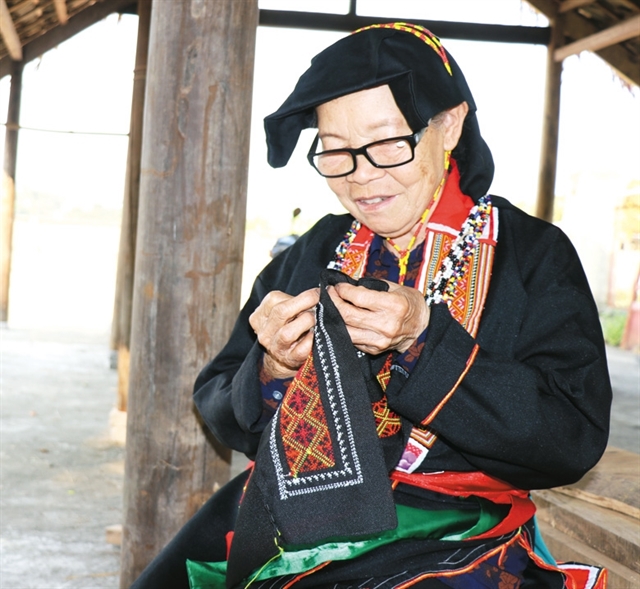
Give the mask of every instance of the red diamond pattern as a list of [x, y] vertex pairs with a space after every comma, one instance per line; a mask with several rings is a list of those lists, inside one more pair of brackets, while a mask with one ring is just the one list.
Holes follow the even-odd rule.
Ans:
[[302, 473], [314, 472], [334, 467], [335, 461], [332, 442], [320, 396], [317, 376], [311, 355], [295, 378], [283, 399], [280, 411], [280, 429], [284, 449], [291, 476], [296, 477]]

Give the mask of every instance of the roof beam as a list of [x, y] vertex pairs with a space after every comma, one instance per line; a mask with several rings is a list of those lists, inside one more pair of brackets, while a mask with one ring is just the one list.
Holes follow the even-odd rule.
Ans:
[[[23, 47], [23, 59], [25, 63], [37, 58], [46, 52], [114, 12], [120, 12], [130, 7], [131, 4], [135, 4], [134, 0], [99, 0], [94, 4], [68, 19], [67, 25], [63, 27], [57, 27], [34, 39]], [[0, 78], [11, 73], [10, 56], [6, 56], [0, 59]], [[5, 0], [0, 0], [3, 4]]]
[[550, 19], [553, 20], [557, 14], [558, 4], [553, 1], [555, 0], [527, 0], [527, 2]]
[[[616, 69], [619, 75], [630, 83], [640, 86], [640, 70], [638, 57], [633, 55], [621, 45], [613, 45], [595, 52]], [[587, 37], [599, 32], [596, 26], [576, 12], [569, 12], [563, 15], [564, 24], [563, 29], [564, 34], [572, 41]], [[553, 22], [557, 14], [557, 4], [552, 0], [527, 0], [527, 2], [545, 15]]]
[[66, 0], [53, 0], [55, 10], [58, 21], [59, 21], [60, 25], [66, 25], [68, 21], [68, 15], [67, 11]]
[[[436, 31], [439, 37], [454, 39], [548, 45], [550, 37], [550, 28], [544, 27], [513, 26], [442, 21], [428, 21], [412, 19], [413, 23], [421, 25], [431, 30]], [[259, 25], [264, 26], [273, 26], [277, 27], [350, 32], [359, 28], [377, 23], [390, 21], [388, 17], [360, 16], [350, 13], [345, 15], [272, 10], [262, 9], [259, 13]]]
[[571, 55], [577, 54], [583, 51], [596, 51], [622, 42], [635, 37], [640, 37], [640, 15], [637, 15], [606, 29], [563, 46], [555, 51], [554, 58], [557, 61], [561, 61]]
[[558, 8], [558, 13], [565, 13], [580, 7], [588, 5], [593, 3], [597, 0], [563, 0]]
[[14, 61], [21, 61], [23, 58], [22, 44], [18, 35], [5, 0], [0, 0], [0, 33], [6, 45], [10, 59]]

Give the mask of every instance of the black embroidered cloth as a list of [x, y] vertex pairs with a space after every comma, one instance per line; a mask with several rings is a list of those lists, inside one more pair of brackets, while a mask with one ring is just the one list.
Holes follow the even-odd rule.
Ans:
[[351, 341], [343, 321], [326, 290], [328, 285], [346, 282], [378, 290], [388, 290], [388, 284], [370, 277], [356, 281], [336, 270], [324, 270], [321, 275], [320, 301], [317, 306], [313, 350], [286, 393], [278, 410], [263, 434], [256, 460], [256, 465], [239, 512], [228, 563], [228, 585], [232, 586], [279, 553], [278, 545], [309, 545], [339, 538], [363, 538], [397, 527], [397, 519], [388, 473], [400, 457], [409, 427], [384, 440], [384, 449], [377, 434], [371, 405], [383, 395], [375, 377], [386, 358], [358, 354]]

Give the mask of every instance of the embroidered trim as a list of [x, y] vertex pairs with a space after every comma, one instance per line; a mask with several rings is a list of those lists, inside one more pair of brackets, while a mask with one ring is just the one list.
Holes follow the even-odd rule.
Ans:
[[281, 404], [280, 421], [280, 434], [289, 471], [293, 477], [297, 477], [300, 473], [316, 471], [334, 467], [335, 461], [330, 434], [318, 387], [318, 379], [313, 366], [313, 358], [311, 355], [296, 377]]
[[[428, 224], [424, 247], [423, 263], [415, 286], [424, 292], [427, 305], [445, 301], [453, 317], [475, 338], [478, 329], [488, 290], [498, 229], [498, 210], [492, 207], [490, 195], [485, 195], [472, 207], [457, 236], [448, 226]], [[358, 221], [354, 221], [337, 248], [334, 259], [328, 267], [345, 272], [354, 278], [359, 278], [364, 274], [373, 232]], [[437, 437], [427, 427], [454, 393], [475, 359], [477, 348], [467, 362], [466, 368], [454, 386], [419, 427], [414, 427], [398, 469], [402, 472], [412, 473], [423, 462]], [[372, 407], [374, 412], [383, 413], [381, 407]], [[377, 378], [383, 386], [383, 370]], [[376, 417], [376, 426], [380, 425], [380, 417]], [[429, 445], [422, 442], [425, 437], [429, 440]], [[377, 432], [386, 432], [385, 426]]]
[[490, 217], [491, 207], [491, 196], [487, 195], [480, 198], [477, 203], [471, 210], [458, 235], [454, 241], [437, 274], [427, 288], [425, 298], [428, 305], [439, 303], [443, 301], [450, 302], [455, 296], [456, 288], [459, 282], [464, 279], [474, 252], [477, 248], [485, 227]]
[[452, 388], [443, 398], [428, 416], [422, 421], [421, 426], [426, 426], [430, 424], [457, 389], [473, 364], [479, 350], [479, 345], [476, 343], [469, 357], [467, 360], [465, 368]]
[[438, 54], [442, 60], [445, 67], [450, 76], [453, 76], [451, 66], [446, 52], [439, 38], [427, 29], [421, 26], [403, 22], [393, 22], [395, 23], [377, 24], [364, 27], [357, 30], [351, 34], [354, 34], [371, 29], [385, 28], [398, 30], [412, 34], [422, 40]]
[[376, 423], [376, 430], [379, 438], [384, 438], [393, 436], [400, 432], [402, 426], [399, 416], [388, 407], [386, 397], [384, 397], [380, 400], [372, 404], [373, 413]]
[[518, 543], [522, 533], [520, 529], [517, 534], [506, 542], [495, 548], [488, 551], [468, 565], [461, 568], [446, 572], [438, 571], [422, 573], [407, 582], [402, 583], [397, 585], [394, 589], [405, 589], [410, 587], [423, 580], [430, 578], [454, 577], [471, 571], [478, 567], [478, 565], [484, 562], [502, 551], [505, 547], [507, 548], [514, 544]]
[[279, 422], [280, 412], [276, 412], [270, 434], [269, 445], [276, 476], [280, 498], [284, 500], [290, 497], [322, 491], [334, 488], [361, 484], [364, 481], [359, 457], [357, 453], [350, 418], [347, 410], [345, 393], [342, 387], [338, 365], [332, 343], [324, 327], [324, 306], [319, 302], [316, 308], [318, 316], [315, 331], [316, 348], [320, 366], [315, 367], [322, 371], [325, 380], [329, 412], [326, 416], [326, 421], [332, 425], [335, 432], [333, 454], [335, 459], [334, 466], [325, 468], [315, 463], [313, 470], [302, 472], [294, 472], [288, 468], [289, 464], [282, 464], [278, 450], [278, 437], [276, 433], [282, 427]]
[[359, 255], [354, 256], [351, 247], [363, 225], [358, 221], [354, 220], [343, 239], [338, 245], [335, 251], [334, 259], [326, 266], [330, 269], [341, 271], [355, 278], [360, 277], [357, 271], [361, 266], [367, 251], [369, 247], [363, 247], [368, 244], [363, 242], [358, 250], [366, 250]]

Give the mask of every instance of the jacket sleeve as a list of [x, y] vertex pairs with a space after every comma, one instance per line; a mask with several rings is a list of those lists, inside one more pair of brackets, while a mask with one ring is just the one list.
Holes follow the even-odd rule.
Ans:
[[[543, 488], [572, 483], [582, 477], [598, 461], [607, 444], [611, 392], [603, 340], [597, 310], [576, 252], [566, 236], [556, 228], [528, 217], [505, 228], [501, 215], [501, 226], [489, 293], [477, 339], [472, 338], [460, 324], [452, 318], [445, 304], [434, 305], [424, 348], [415, 368], [402, 388], [388, 400], [390, 407], [416, 424], [428, 426], [450, 447], [462, 455], [471, 466], [524, 489]], [[508, 211], [507, 218], [525, 214]]]
[[194, 401], [205, 422], [216, 438], [227, 446], [252, 456], [256, 449], [264, 426], [259, 424], [262, 407], [260, 385], [258, 378], [258, 364], [262, 354], [262, 350], [247, 320], [267, 292], [259, 278], [254, 285], [250, 297], [240, 313], [228, 342], [218, 356], [203, 369], [197, 378], [194, 387]]

